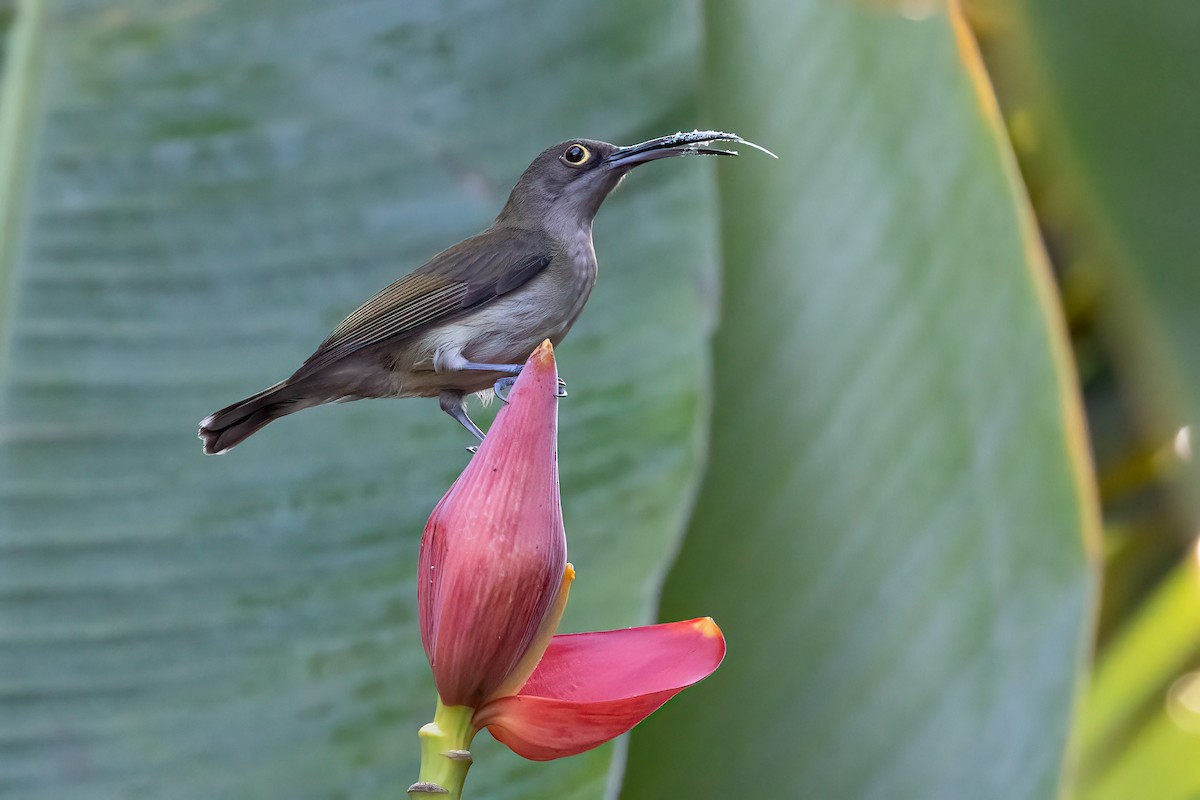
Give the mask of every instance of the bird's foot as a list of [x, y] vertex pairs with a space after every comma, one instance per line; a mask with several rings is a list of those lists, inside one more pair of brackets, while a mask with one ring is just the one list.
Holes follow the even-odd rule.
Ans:
[[511, 376], [502, 378], [496, 381], [493, 387], [494, 394], [503, 403], [508, 403], [508, 394], [516, 381], [516, 377]]
[[[504, 403], [508, 403], [508, 394], [516, 380], [516, 377], [505, 377], [496, 381], [493, 388], [496, 397]], [[561, 398], [568, 396], [565, 382], [560, 376], [557, 380], [555, 396]]]

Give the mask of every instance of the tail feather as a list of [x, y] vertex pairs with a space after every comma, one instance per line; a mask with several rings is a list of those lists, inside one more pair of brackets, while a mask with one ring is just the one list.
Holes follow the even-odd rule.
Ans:
[[200, 422], [198, 435], [204, 442], [203, 450], [207, 454], [221, 454], [233, 447], [273, 420], [302, 409], [307, 405], [291, 386], [285, 381], [213, 413]]

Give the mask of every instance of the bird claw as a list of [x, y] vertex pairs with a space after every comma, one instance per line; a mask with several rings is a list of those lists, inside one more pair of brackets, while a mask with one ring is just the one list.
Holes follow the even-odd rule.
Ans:
[[[508, 403], [508, 394], [516, 380], [516, 377], [505, 377], [496, 381], [493, 387], [494, 394], [501, 402]], [[561, 377], [557, 379], [557, 383], [555, 396], [559, 398], [567, 397], [568, 395], [565, 382]]]
[[501, 402], [508, 403], [508, 393], [517, 379], [512, 376], [497, 379], [494, 385], [493, 390], [495, 395]]

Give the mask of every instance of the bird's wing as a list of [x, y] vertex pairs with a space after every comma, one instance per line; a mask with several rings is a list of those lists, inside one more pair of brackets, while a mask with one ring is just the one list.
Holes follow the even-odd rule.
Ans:
[[412, 333], [420, 328], [449, 318], [519, 288], [548, 266], [555, 253], [547, 236], [533, 231], [491, 231], [471, 238], [435, 256], [428, 262], [384, 289], [355, 311], [330, 335], [292, 376], [293, 380], [305, 377], [346, 356], [390, 338]]

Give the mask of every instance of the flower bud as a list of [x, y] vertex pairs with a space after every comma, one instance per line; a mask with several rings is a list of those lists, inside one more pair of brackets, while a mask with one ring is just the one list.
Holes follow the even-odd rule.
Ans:
[[530, 356], [487, 436], [463, 473], [436, 507], [424, 531], [419, 555], [418, 600], [422, 641], [432, 668], [438, 693], [445, 705], [479, 708], [519, 670], [531, 671], [541, 654], [528, 652], [535, 646], [544, 649], [562, 608], [567, 562], [557, 471], [557, 376], [552, 347], [547, 340]]

